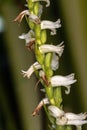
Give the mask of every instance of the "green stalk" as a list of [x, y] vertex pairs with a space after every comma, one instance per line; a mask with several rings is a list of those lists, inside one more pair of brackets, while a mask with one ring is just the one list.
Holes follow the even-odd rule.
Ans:
[[70, 126], [66, 126], [66, 130], [72, 130], [72, 127]]
[[58, 87], [54, 88], [54, 96], [55, 104], [58, 108], [62, 108], [62, 98], [61, 87]]
[[57, 124], [56, 130], [65, 130], [65, 126], [58, 126]]

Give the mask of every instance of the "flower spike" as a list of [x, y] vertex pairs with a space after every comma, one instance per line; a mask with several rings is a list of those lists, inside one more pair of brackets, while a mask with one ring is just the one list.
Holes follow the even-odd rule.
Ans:
[[50, 0], [32, 0], [32, 2], [43, 1], [45, 1], [47, 3], [46, 6], [46, 7], [50, 6]]
[[59, 18], [56, 22], [49, 21], [45, 20], [41, 21], [41, 27], [42, 31], [44, 29], [50, 29], [51, 31], [51, 35], [55, 35], [56, 33], [56, 28], [60, 28], [61, 27], [60, 20]]
[[[40, 109], [44, 106], [45, 111], [51, 124], [49, 127], [51, 130], [55, 129], [55, 130], [59, 129], [63, 130], [64, 129], [72, 129], [70, 125], [72, 125], [76, 126], [78, 130], [82, 130], [82, 126], [83, 124], [87, 124], [87, 119], [86, 121], [87, 115], [87, 113], [83, 113], [77, 114], [69, 112], [64, 112], [63, 107], [63, 103], [61, 86], [64, 86], [65, 88], [65, 93], [68, 94], [70, 93], [70, 89], [72, 84], [73, 84], [77, 81], [74, 77], [74, 73], [72, 73], [66, 76], [59, 75], [55, 75], [55, 71], [58, 69], [59, 65], [59, 60], [64, 50], [64, 46], [63, 42], [57, 45], [53, 45], [53, 43], [47, 44], [48, 43], [47, 32], [45, 31], [49, 30], [50, 31], [50, 35], [56, 35], [57, 29], [61, 27], [61, 20], [59, 19], [57, 19], [57, 21], [42, 20], [43, 7], [45, 6], [41, 5], [45, 3], [46, 7], [50, 6], [50, 0], [26, 0], [27, 3], [26, 4], [27, 9], [21, 12], [14, 20], [14, 21], [18, 21], [16, 22], [21, 23], [24, 17], [25, 17], [30, 30], [29, 31], [28, 33], [24, 33], [18, 37], [21, 39], [24, 39], [27, 47], [31, 49], [33, 49], [36, 61], [36, 62], [31, 65], [28, 69], [27, 71], [22, 70], [23, 77], [27, 77], [29, 79], [34, 72], [35, 72], [36, 76], [38, 79], [37, 83], [36, 84], [35, 86], [36, 88], [40, 81], [43, 87], [40, 91], [44, 92], [45, 96], [46, 97], [42, 99], [36, 107], [32, 113], [32, 116], [39, 114]], [[67, 127], [65, 126], [68, 125]], [[58, 128], [57, 126], [58, 124]]]
[[41, 69], [41, 65], [37, 62], [34, 63], [34, 64], [30, 66], [30, 67], [27, 71], [23, 71], [22, 69], [22, 72], [24, 77], [30, 78], [30, 77], [35, 70], [36, 68], [36, 70]]

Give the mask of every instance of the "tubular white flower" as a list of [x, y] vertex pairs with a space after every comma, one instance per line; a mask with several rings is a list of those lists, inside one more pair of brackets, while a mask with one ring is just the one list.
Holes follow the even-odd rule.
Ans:
[[19, 36], [20, 39], [24, 39], [26, 43], [27, 44], [35, 40], [35, 35], [33, 31], [34, 30], [30, 30], [29, 32], [25, 34], [24, 32], [23, 34]]
[[64, 115], [64, 111], [63, 111], [57, 107], [52, 105], [48, 107], [49, 113], [50, 115], [56, 118], [60, 117]]
[[42, 44], [39, 48], [42, 53], [54, 52], [58, 54], [60, 57], [62, 54], [64, 49], [64, 45], [62, 45], [63, 43], [62, 41], [62, 44], [56, 45], [58, 46], [47, 44], [43, 45]]
[[56, 28], [60, 28], [61, 27], [60, 20], [59, 18], [56, 22], [49, 21], [45, 20], [41, 21], [41, 29], [50, 29], [51, 31], [51, 35], [55, 35], [56, 33]]
[[56, 71], [58, 69], [59, 65], [59, 59], [58, 54], [57, 56], [54, 52], [52, 56], [51, 66], [52, 70]]
[[59, 118], [56, 118], [56, 124], [61, 125], [69, 125], [82, 126], [82, 125], [87, 123], [87, 120], [84, 120], [87, 118], [87, 114], [86, 113], [82, 114], [83, 113], [79, 114], [69, 113], [65, 113], [63, 117]]
[[41, 65], [37, 62], [36, 62], [32, 65], [31, 65], [27, 71], [23, 71], [22, 69], [22, 72], [24, 77], [30, 78], [30, 77], [33, 73], [35, 70], [36, 68], [36, 70], [41, 69]]
[[32, 2], [43, 1], [45, 1], [47, 3], [46, 6], [46, 7], [50, 6], [50, 1], [48, 0], [32, 0]]
[[[57, 57], [62, 55], [64, 49], [64, 45], [62, 45], [63, 43], [63, 42], [58, 45], [57, 46], [48, 44], [44, 45], [41, 45], [39, 48], [42, 53], [54, 52], [53, 53], [51, 65], [52, 70], [54, 70], [58, 69], [59, 63], [59, 57]], [[57, 56], [56, 54], [54, 53], [57, 53], [59, 55]]]
[[76, 127], [82, 126], [82, 125], [87, 123], [87, 120], [85, 120], [87, 117], [87, 113], [73, 114], [75, 113], [66, 113], [62, 110], [55, 106], [52, 106], [52, 105], [48, 107], [49, 113], [49, 114], [55, 118], [56, 118], [56, 124], [59, 125], [73, 125], [78, 126]]
[[68, 93], [69, 95], [70, 89], [70, 85], [76, 82], [78, 80], [74, 79], [74, 74], [73, 73], [67, 76], [62, 76], [58, 75], [51, 77], [51, 81], [50, 79], [52, 87], [65, 86], [68, 90], [69, 91], [65, 91], [67, 95]]

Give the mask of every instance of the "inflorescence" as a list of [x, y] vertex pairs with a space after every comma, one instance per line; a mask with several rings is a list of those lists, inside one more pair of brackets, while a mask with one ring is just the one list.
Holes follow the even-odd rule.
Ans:
[[26, 5], [27, 9], [21, 12], [14, 20], [15, 21], [19, 21], [17, 22], [21, 23], [24, 17], [25, 17], [30, 29], [26, 35], [25, 33], [19, 36], [20, 39], [24, 39], [26, 44], [24, 44], [32, 50], [33, 48], [35, 55], [36, 59], [35, 63], [32, 64], [27, 71], [22, 70], [23, 77], [27, 77], [29, 79], [34, 72], [41, 83], [43, 87], [42, 91], [45, 93], [45, 98], [41, 100], [37, 107], [35, 109], [32, 113], [33, 116], [37, 115], [42, 107], [44, 106], [46, 112], [52, 126], [52, 129], [56, 129], [58, 125], [61, 126], [65, 126], [69, 125], [69, 126], [73, 125], [77, 127], [78, 130], [82, 128], [81, 127], [82, 125], [87, 123], [86, 117], [87, 119], [87, 113], [84, 113], [76, 114], [68, 112], [69, 113], [64, 112], [62, 102], [62, 94], [61, 87], [64, 87], [68, 90], [65, 90], [65, 94], [69, 94], [70, 92], [71, 85], [75, 83], [77, 80], [73, 77], [75, 77], [75, 74], [73, 73], [70, 74], [65, 76], [59, 75], [54, 75], [54, 71], [56, 71], [59, 67], [59, 60], [64, 50], [64, 42], [61, 42], [61, 43], [57, 45], [53, 45], [53, 43], [47, 43], [47, 37], [46, 32], [48, 29], [52, 32], [49, 33], [52, 35], [56, 35], [56, 30], [61, 27], [61, 20], [59, 19], [58, 18], [55, 22], [47, 20], [41, 20], [41, 17], [43, 10], [42, 2], [46, 2], [46, 7], [49, 7], [50, 5], [50, 0], [26, 0], [27, 4]]

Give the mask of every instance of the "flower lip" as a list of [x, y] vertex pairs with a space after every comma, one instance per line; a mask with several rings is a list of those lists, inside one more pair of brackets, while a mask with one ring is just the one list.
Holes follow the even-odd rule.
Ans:
[[56, 28], [60, 28], [61, 27], [60, 20], [59, 18], [56, 22], [54, 22], [46, 20], [41, 21], [41, 29], [50, 29], [51, 31], [51, 35], [55, 35], [56, 33]]
[[45, 1], [47, 3], [46, 6], [46, 7], [50, 6], [50, 1], [48, 0], [32, 0], [32, 2], [43, 1]]

